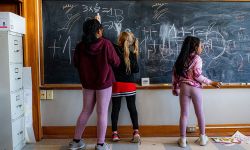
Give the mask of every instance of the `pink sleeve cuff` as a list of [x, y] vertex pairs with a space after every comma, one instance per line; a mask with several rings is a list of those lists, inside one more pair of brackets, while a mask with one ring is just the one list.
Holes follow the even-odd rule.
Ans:
[[197, 78], [195, 79], [201, 83], [203, 83], [209, 85], [213, 82], [211, 80], [207, 78], [202, 75], [201, 75]]

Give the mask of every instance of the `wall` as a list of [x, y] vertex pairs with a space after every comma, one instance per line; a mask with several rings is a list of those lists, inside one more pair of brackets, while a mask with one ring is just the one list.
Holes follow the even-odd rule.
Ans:
[[[250, 112], [249, 105], [250, 107], [250, 89], [204, 89], [203, 92], [206, 121], [207, 124], [250, 124], [249, 116]], [[177, 125], [179, 118], [179, 106], [178, 97], [173, 97], [170, 90], [137, 90], [137, 104], [139, 116], [139, 121], [141, 125]], [[82, 106], [82, 95], [81, 91], [77, 90], [68, 91], [62, 90], [54, 90], [54, 99], [51, 101], [47, 100], [41, 101], [42, 126], [74, 126], [77, 118], [81, 110]], [[125, 101], [123, 101], [119, 119], [119, 124], [124, 125], [130, 125], [131, 123], [129, 115], [126, 106]], [[191, 111], [190, 115], [189, 124], [196, 125], [196, 120], [193, 109], [191, 104]], [[87, 125], [95, 125], [96, 119], [96, 114], [94, 113], [90, 119]], [[109, 125], [110, 123], [110, 117], [109, 119]]]

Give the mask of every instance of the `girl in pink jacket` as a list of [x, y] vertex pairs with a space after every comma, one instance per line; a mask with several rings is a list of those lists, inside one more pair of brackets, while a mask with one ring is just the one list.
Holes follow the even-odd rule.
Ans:
[[179, 96], [181, 110], [180, 117], [179, 128], [180, 126], [180, 138], [178, 141], [179, 147], [186, 147], [186, 130], [188, 118], [189, 110], [189, 105], [192, 100], [197, 118], [199, 127], [200, 133], [199, 141], [201, 146], [207, 145], [208, 139], [205, 133], [205, 120], [203, 108], [202, 103], [202, 97], [201, 92], [202, 84], [211, 85], [218, 88], [220, 87], [221, 83], [219, 82], [212, 81], [202, 75], [202, 60], [200, 56], [202, 49], [202, 45], [199, 38], [190, 36], [185, 38], [182, 46], [181, 51], [175, 63], [173, 70], [172, 85], [173, 83], [172, 92], [174, 96]]

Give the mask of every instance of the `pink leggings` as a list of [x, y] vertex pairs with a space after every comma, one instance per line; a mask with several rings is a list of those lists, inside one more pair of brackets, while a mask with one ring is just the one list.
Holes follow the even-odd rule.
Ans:
[[180, 89], [180, 96], [179, 96], [181, 112], [180, 115], [180, 135], [181, 137], [185, 137], [186, 135], [186, 130], [189, 112], [189, 107], [191, 100], [192, 100], [197, 118], [200, 132], [200, 134], [205, 134], [205, 118], [202, 103], [203, 103], [202, 98], [201, 89], [199, 88], [193, 87], [188, 85], [184, 83], [182, 83]]
[[93, 111], [95, 104], [97, 104], [96, 108], [97, 116], [97, 143], [103, 143], [105, 142], [105, 138], [107, 126], [108, 112], [108, 107], [110, 102], [112, 91], [112, 87], [107, 88], [102, 90], [94, 90], [84, 89], [83, 92], [83, 108], [81, 113], [77, 121], [75, 132], [74, 139], [81, 139], [83, 133], [86, 126], [88, 120]]

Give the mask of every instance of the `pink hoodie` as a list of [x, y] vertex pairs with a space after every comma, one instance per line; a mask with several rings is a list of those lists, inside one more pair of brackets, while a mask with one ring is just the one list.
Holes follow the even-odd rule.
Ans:
[[185, 83], [191, 86], [198, 87], [198, 88], [202, 88], [202, 83], [209, 85], [212, 81], [202, 75], [202, 60], [200, 56], [199, 55], [195, 55], [193, 59], [193, 61], [189, 67], [186, 73], [186, 77], [178, 76], [176, 73], [175, 69], [173, 69], [172, 80], [172, 85], [173, 83], [172, 89], [179, 89], [181, 83]]

